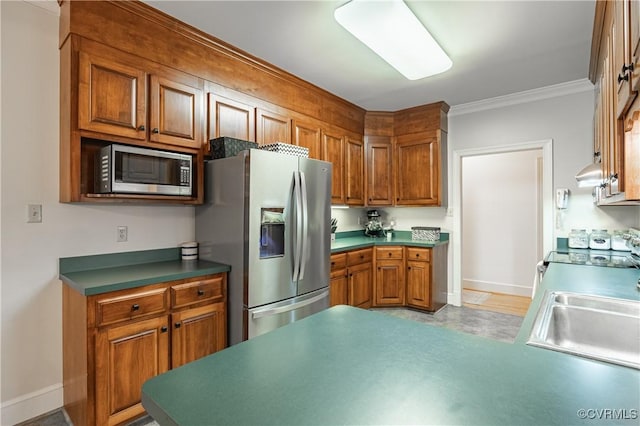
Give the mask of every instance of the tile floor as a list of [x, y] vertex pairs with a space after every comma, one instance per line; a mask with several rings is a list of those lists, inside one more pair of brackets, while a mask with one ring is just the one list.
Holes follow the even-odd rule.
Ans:
[[[471, 334], [479, 335], [491, 339], [512, 343], [516, 336], [523, 320], [521, 316], [512, 315], [471, 308], [463, 306], [459, 307], [448, 305], [433, 314], [402, 308], [376, 308], [375, 311], [407, 319], [452, 329]], [[59, 409], [16, 426], [67, 426], [71, 425], [64, 410]], [[159, 425], [148, 416], [131, 423], [127, 426], [157, 426]]]

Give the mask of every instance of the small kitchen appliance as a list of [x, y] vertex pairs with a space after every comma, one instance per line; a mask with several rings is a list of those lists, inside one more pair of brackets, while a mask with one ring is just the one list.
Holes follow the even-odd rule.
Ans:
[[368, 210], [367, 215], [368, 220], [365, 226], [365, 235], [372, 237], [384, 237], [385, 233], [380, 218], [380, 216], [377, 210]]
[[96, 164], [94, 180], [94, 192], [101, 193], [160, 194], [164, 195], [191, 196], [192, 192], [193, 164], [193, 156], [188, 154], [115, 144], [111, 144], [100, 149], [96, 156]]

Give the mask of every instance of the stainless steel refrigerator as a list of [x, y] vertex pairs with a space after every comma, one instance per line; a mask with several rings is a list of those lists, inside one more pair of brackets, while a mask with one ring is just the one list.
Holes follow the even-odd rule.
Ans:
[[205, 169], [205, 203], [196, 208], [196, 238], [199, 243], [199, 258], [230, 264], [228, 287], [228, 341], [232, 345], [267, 332], [329, 307], [330, 243], [330, 193], [332, 165], [327, 162], [256, 149], [250, 149], [234, 157], [207, 161]]

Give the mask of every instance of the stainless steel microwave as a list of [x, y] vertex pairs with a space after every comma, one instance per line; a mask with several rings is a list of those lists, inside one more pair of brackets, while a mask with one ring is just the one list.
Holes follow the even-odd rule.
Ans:
[[98, 193], [156, 194], [164, 195], [191, 196], [192, 192], [193, 164], [193, 156], [186, 154], [115, 144], [111, 144], [100, 149], [96, 159], [94, 190]]

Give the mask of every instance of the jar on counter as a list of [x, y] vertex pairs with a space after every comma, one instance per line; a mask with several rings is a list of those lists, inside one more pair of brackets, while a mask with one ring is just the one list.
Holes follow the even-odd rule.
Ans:
[[612, 232], [611, 245], [611, 250], [627, 251], [631, 251], [630, 247], [628, 247], [626, 243], [627, 241], [623, 237], [626, 231], [620, 230], [616, 230]]
[[596, 249], [607, 250], [611, 248], [611, 235], [605, 230], [596, 230], [594, 229], [590, 235], [589, 240], [589, 248]]
[[568, 236], [568, 246], [571, 248], [589, 248], [589, 235], [585, 229], [572, 229]]

